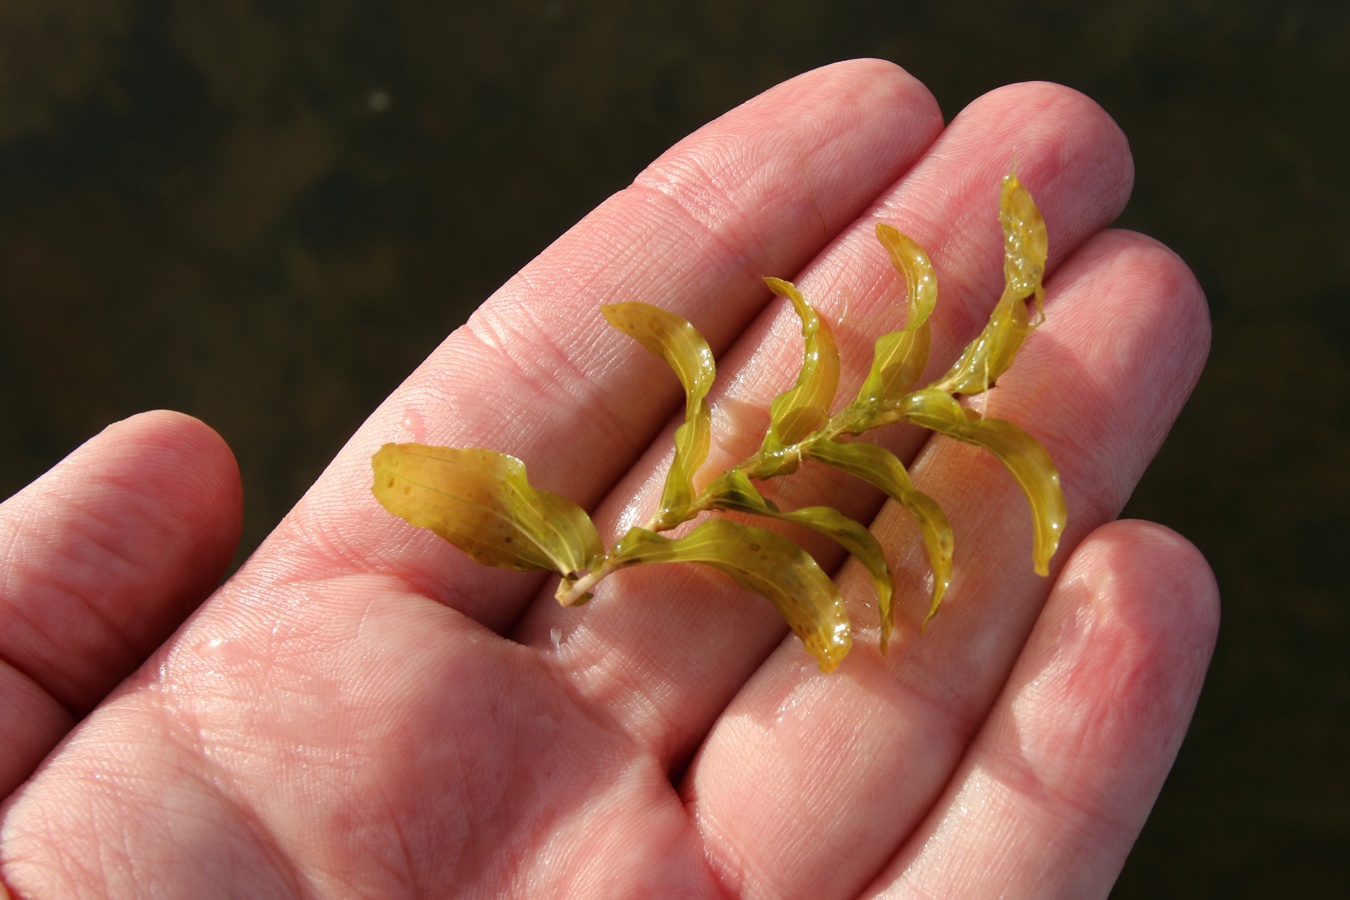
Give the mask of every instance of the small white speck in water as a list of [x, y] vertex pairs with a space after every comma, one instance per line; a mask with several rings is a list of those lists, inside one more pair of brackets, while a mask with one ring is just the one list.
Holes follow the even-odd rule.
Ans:
[[405, 412], [400, 424], [401, 429], [405, 432], [412, 442], [421, 443], [425, 442], [426, 429], [422, 414], [414, 409], [409, 408]]

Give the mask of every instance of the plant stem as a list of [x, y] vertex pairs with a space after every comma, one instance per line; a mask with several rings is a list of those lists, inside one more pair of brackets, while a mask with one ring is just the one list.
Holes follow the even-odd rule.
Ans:
[[591, 593], [597, 584], [621, 566], [607, 554], [599, 565], [573, 581], [564, 578], [559, 585], [556, 596], [560, 604], [566, 607], [582, 603], [590, 599]]

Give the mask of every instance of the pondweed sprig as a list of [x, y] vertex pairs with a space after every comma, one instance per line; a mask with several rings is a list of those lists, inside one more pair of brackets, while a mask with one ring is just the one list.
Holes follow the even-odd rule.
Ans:
[[802, 323], [805, 356], [795, 384], [772, 402], [768, 430], [757, 453], [695, 490], [695, 475], [708, 455], [711, 430], [707, 395], [716, 373], [710, 347], [690, 323], [673, 313], [639, 301], [603, 306], [605, 319], [669, 363], [685, 389], [686, 409], [658, 508], [646, 525], [632, 528], [607, 550], [587, 512], [566, 498], [530, 486], [521, 460], [492, 450], [387, 443], [373, 458], [375, 495], [386, 509], [414, 525], [429, 528], [485, 565], [559, 573], [558, 599], [564, 606], [585, 602], [598, 582], [623, 567], [654, 562], [695, 562], [716, 568], [773, 602], [824, 672], [835, 668], [851, 648], [851, 626], [837, 587], [809, 554], [780, 533], [714, 516], [678, 538], [661, 534], [706, 512], [735, 511], [802, 524], [835, 539], [869, 570], [877, 593], [883, 653], [892, 630], [894, 580], [882, 547], [867, 528], [827, 505], [783, 511], [759, 492], [753, 482], [792, 474], [803, 460], [815, 460], [870, 482], [901, 504], [919, 525], [934, 578], [925, 623], [938, 611], [952, 574], [953, 532], [935, 501], [915, 487], [899, 458], [878, 445], [847, 440], [884, 425], [906, 421], [989, 450], [1004, 462], [1026, 495], [1034, 520], [1033, 567], [1045, 576], [1067, 517], [1055, 465], [1039, 442], [1009, 421], [981, 416], [956, 399], [985, 392], [1008, 369], [1027, 334], [1043, 319], [1043, 274], [1048, 244], [1044, 221], [1030, 195], [1011, 173], [1003, 180], [999, 208], [1003, 231], [1005, 288], [986, 325], [949, 370], [929, 385], [914, 389], [928, 362], [931, 316], [937, 295], [934, 270], [921, 247], [889, 225], [877, 224], [877, 236], [906, 281], [908, 309], [904, 328], [877, 338], [870, 372], [854, 400], [831, 415], [839, 378], [839, 357], [830, 326], [790, 282], [766, 277], [770, 290], [791, 302]]

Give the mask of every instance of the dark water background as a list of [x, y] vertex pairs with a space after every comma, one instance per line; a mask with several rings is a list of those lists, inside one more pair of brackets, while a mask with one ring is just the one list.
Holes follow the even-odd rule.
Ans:
[[810, 67], [851, 56], [884, 56], [927, 82], [948, 115], [1000, 83], [1036, 78], [1060, 81], [1090, 93], [1130, 135], [1138, 171], [1135, 195], [1120, 224], [1160, 237], [1191, 263], [1208, 293], [1216, 332], [1211, 361], [1195, 396], [1126, 513], [1168, 523], [1194, 540], [1215, 566], [1225, 601], [1221, 640], [1189, 740], [1113, 896], [1330, 896], [1350, 882], [1350, 614], [1341, 557], [1350, 545], [1350, 199], [1344, 168], [1350, 144], [1350, 16], [1343, 2], [1153, 0], [1113, 3], [909, 3], [875, 0], [433, 3], [426, 0], [201, 0], [194, 2], [0, 1], [0, 497], [15, 491], [107, 423], [142, 409], [171, 406], [204, 418], [226, 437], [239, 457], [247, 493], [246, 551], [270, 530], [370, 409], [495, 287], [675, 140], [756, 92]]

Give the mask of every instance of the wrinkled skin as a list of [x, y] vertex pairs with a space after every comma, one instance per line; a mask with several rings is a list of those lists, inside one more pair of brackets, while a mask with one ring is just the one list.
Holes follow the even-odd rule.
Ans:
[[[211, 593], [239, 533], [240, 485], [228, 448], [203, 424], [172, 413], [149, 413], [112, 426], [2, 507], [0, 531], [0, 724], [6, 737], [0, 875], [13, 896], [760, 896], [1104, 896], [1149, 812], [1187, 727], [1216, 635], [1219, 602], [1209, 567], [1186, 540], [1154, 524], [1114, 520], [1195, 382], [1209, 346], [1205, 300], [1185, 265], [1148, 237], [1106, 229], [1125, 204], [1133, 173], [1125, 137], [1097, 105], [1068, 89], [1040, 83], [1003, 87], [976, 101], [945, 128], [927, 90], [893, 65], [861, 60], [808, 73], [748, 102], [678, 144], [506, 284], [375, 412], [279, 528], [228, 583]], [[861, 381], [875, 335], [897, 327], [902, 287], [872, 232], [880, 217], [928, 248], [940, 279], [930, 378], [978, 331], [1001, 288], [997, 187], [1012, 160], [1050, 223], [1046, 319], [987, 401], [988, 413], [1016, 421], [1043, 442], [1060, 468], [1070, 521], [1048, 579], [1031, 572], [1029, 515], [1017, 487], [991, 455], [913, 428], [879, 434], [953, 520], [956, 572], [944, 609], [920, 637], [928, 565], [912, 522], [857, 480], [807, 466], [779, 502], [827, 501], [871, 525], [897, 572], [898, 629], [884, 658], [866, 627], [836, 673], [820, 675], [770, 604], [716, 574], [685, 565], [618, 573], [582, 609], [559, 609], [542, 577], [481, 567], [444, 542], [381, 511], [370, 492], [370, 455], [386, 440], [501, 449], [528, 461], [532, 481], [592, 509], [605, 540], [654, 507], [683, 397], [664, 364], [603, 323], [598, 304], [636, 298], [674, 309], [699, 326], [720, 358], [709, 472], [723, 469], [757, 447], [767, 406], [800, 366], [799, 323], [759, 276], [791, 277], [836, 322], [847, 392]], [[868, 575], [827, 541], [808, 545], [836, 575], [855, 623], [875, 622]]]

